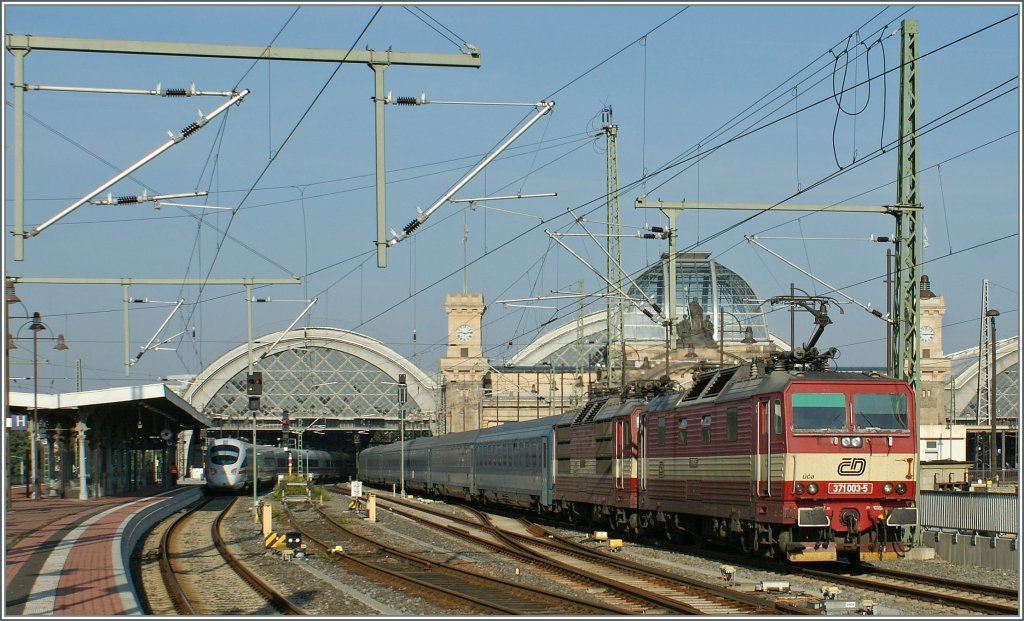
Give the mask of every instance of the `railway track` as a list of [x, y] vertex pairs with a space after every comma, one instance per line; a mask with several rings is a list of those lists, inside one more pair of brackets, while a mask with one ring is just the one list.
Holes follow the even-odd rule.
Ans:
[[221, 520], [232, 509], [237, 497], [211, 497], [182, 514], [165, 520], [152, 531], [144, 543], [142, 577], [143, 597], [148, 613], [159, 615], [271, 615], [304, 613], [239, 562], [231, 552], [220, 533]]
[[[898, 600], [911, 599], [944, 609], [944, 612], [959, 614], [1010, 615], [1019, 616], [1019, 590], [969, 582], [952, 580], [877, 567], [865, 562], [858, 565], [840, 562], [810, 565], [790, 564], [784, 565], [765, 559], [739, 556], [731, 552], [706, 548], [699, 551], [702, 556], [740, 567], [746, 567], [776, 573], [782, 578], [799, 577], [890, 596]], [[680, 548], [688, 553], [695, 553], [692, 549]]]
[[801, 567], [794, 570], [798, 575], [818, 578], [858, 588], [882, 591], [931, 603], [936, 605], [954, 608], [958, 611], [995, 615], [1019, 615], [1019, 591], [995, 586], [951, 580], [880, 568], [867, 564], [856, 566], [836, 563], [814, 569]]
[[[602, 589], [604, 598], [628, 609], [631, 614], [707, 614], [716, 615], [739, 614], [817, 614], [808, 608], [726, 588], [697, 580], [684, 578], [616, 558], [612, 555], [552, 540], [536, 532], [528, 532], [526, 525], [514, 530], [507, 522], [497, 527], [479, 513], [474, 517], [461, 517], [433, 509], [426, 505], [388, 498], [382, 504], [396, 514], [422, 521], [425, 514], [432, 515], [435, 525], [450, 521], [449, 531], [483, 546], [487, 546], [551, 573], [568, 576], [577, 583], [582, 582], [592, 589]], [[486, 528], [486, 539], [464, 529]]]
[[302, 534], [304, 542], [310, 542], [327, 552], [340, 545], [342, 549], [341, 558], [356, 570], [376, 576], [387, 583], [439, 600], [457, 611], [474, 614], [528, 615], [593, 615], [626, 614], [625, 610], [498, 579], [483, 574], [478, 567], [463, 568], [447, 563], [440, 563], [427, 557], [380, 542], [340, 523], [318, 509], [307, 506], [294, 510], [286, 508], [287, 518], [294, 528]]

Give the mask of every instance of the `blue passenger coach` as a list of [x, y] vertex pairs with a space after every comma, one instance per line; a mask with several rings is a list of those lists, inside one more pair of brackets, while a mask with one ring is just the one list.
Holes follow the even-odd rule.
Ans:
[[[554, 426], [561, 416], [505, 424], [481, 430], [454, 433], [436, 437], [422, 437], [405, 441], [405, 486], [407, 491], [435, 494], [534, 509], [548, 509], [552, 503]], [[368, 484], [384, 486], [399, 485], [401, 481], [401, 442], [369, 448], [361, 452], [358, 459], [359, 477]]]

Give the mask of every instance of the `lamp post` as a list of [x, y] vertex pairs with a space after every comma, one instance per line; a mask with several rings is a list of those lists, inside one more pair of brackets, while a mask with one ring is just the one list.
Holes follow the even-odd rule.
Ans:
[[995, 476], [997, 469], [997, 409], [996, 404], [997, 400], [996, 389], [996, 327], [995, 318], [1001, 314], [995, 309], [987, 309], [986, 314], [990, 321], [991, 343], [990, 341], [991, 353], [990, 390], [989, 401], [990, 424], [989, 459], [990, 476]]
[[400, 411], [400, 492], [403, 499], [406, 495], [405, 488], [405, 452], [404, 448], [405, 436], [405, 424], [404, 407], [407, 397], [406, 373], [398, 374], [398, 399]]
[[[5, 363], [4, 367], [5, 379], [4, 414], [5, 418], [4, 435], [4, 455], [3, 459], [5, 487], [5, 507], [10, 509], [11, 497], [10, 445], [6, 421], [11, 419], [10, 404], [10, 350], [15, 347], [12, 336], [7, 332], [5, 346]], [[13, 281], [5, 278], [4, 328], [8, 327], [10, 318], [9, 305], [22, 302], [16, 294]]]
[[[26, 324], [33, 333], [33, 409], [31, 425], [29, 432], [31, 482], [30, 489], [26, 489], [26, 495], [37, 501], [41, 498], [41, 487], [38, 469], [38, 457], [37, 436], [39, 427], [38, 416], [38, 349], [39, 331], [50, 329], [41, 320], [40, 312], [34, 312], [30, 323]], [[64, 343], [64, 335], [60, 334], [57, 338], [57, 343], [53, 349], [61, 351], [67, 350], [68, 346]]]

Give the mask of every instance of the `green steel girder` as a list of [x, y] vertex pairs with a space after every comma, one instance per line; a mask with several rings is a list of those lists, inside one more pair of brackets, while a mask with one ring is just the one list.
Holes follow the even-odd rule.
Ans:
[[[891, 360], [893, 372], [910, 383], [916, 394], [920, 381], [919, 331], [920, 323], [920, 279], [919, 272], [922, 256], [921, 238], [919, 234], [919, 208], [904, 209], [897, 217], [896, 231], [894, 301], [894, 343]], [[903, 20], [901, 31], [901, 59], [899, 113], [899, 132], [897, 186], [897, 204], [910, 207], [919, 207], [918, 183], [917, 124], [917, 38], [919, 26], [917, 20]]]

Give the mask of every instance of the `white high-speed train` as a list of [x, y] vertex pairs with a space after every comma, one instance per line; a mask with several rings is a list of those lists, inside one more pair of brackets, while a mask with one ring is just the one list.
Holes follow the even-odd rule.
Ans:
[[[274, 483], [280, 475], [289, 474], [289, 460], [291, 473], [296, 474], [301, 470], [312, 482], [342, 480], [350, 471], [353, 462], [345, 453], [316, 450], [300, 450], [261, 445], [256, 447], [256, 475], [260, 486]], [[235, 492], [252, 488], [252, 477], [253, 449], [251, 444], [234, 438], [224, 438], [209, 440], [206, 458], [206, 488], [213, 492]]]

